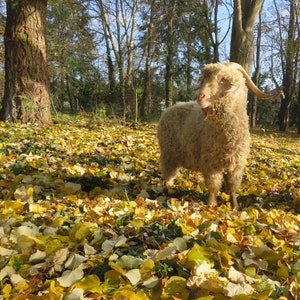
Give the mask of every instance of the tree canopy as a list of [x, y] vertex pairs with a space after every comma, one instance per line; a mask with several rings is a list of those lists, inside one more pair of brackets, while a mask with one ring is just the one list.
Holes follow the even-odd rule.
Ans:
[[[131, 1], [107, 1], [49, 0], [47, 10], [47, 33], [48, 59], [52, 110], [59, 112], [70, 112], [75, 114], [81, 111], [105, 114], [120, 114], [138, 118], [148, 119], [159, 115], [161, 107], [180, 101], [195, 100], [195, 89], [202, 65], [215, 61], [232, 59], [239, 62], [251, 71], [253, 56], [258, 50], [255, 37], [259, 29], [255, 26], [259, 9], [262, 8], [261, 44], [261, 66], [258, 83], [261, 88], [272, 89], [284, 87], [284, 97], [273, 102], [272, 117], [260, 118], [264, 113], [264, 104], [258, 103], [256, 122], [267, 122], [270, 126], [279, 121], [277, 115], [280, 109], [281, 130], [299, 123], [299, 113], [297, 109], [299, 98], [299, 19], [292, 16], [299, 16], [299, 3], [294, 0], [288, 2], [275, 0], [259, 1], [166, 1], [135, 0]], [[250, 41], [245, 53], [236, 41]], [[250, 14], [250, 8], [255, 14]], [[244, 31], [245, 37], [240, 36]]]

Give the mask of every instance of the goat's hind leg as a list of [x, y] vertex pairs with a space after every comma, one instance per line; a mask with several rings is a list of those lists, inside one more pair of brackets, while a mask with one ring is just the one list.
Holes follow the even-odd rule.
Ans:
[[237, 196], [236, 192], [239, 188], [241, 184], [243, 173], [243, 169], [239, 169], [241, 168], [234, 170], [233, 172], [229, 172], [224, 175], [225, 188], [225, 192], [229, 195], [230, 195], [230, 199], [232, 207], [238, 209], [239, 207], [237, 200]]
[[177, 165], [174, 161], [169, 159], [169, 158], [170, 157], [166, 158], [162, 155], [161, 154], [160, 163], [160, 169], [163, 177], [166, 183], [166, 186], [172, 186], [174, 182], [174, 180], [177, 174]]

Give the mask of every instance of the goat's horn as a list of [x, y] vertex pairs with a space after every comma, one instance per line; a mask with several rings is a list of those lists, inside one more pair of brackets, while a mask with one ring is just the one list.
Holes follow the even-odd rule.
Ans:
[[259, 98], [261, 99], [268, 100], [272, 100], [282, 95], [282, 91], [279, 92], [275, 94], [267, 94], [261, 91], [253, 82], [248, 74], [242, 66], [238, 64], [233, 62], [228, 62], [230, 63], [226, 63], [226, 64], [235, 69], [239, 70], [244, 76], [246, 80], [246, 85], [251, 92]]

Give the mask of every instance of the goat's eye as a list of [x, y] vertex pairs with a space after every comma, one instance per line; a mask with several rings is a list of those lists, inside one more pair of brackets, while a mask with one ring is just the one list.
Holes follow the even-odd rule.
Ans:
[[219, 80], [220, 84], [224, 84], [223, 85], [228, 83], [228, 79], [226, 77], [222, 76]]

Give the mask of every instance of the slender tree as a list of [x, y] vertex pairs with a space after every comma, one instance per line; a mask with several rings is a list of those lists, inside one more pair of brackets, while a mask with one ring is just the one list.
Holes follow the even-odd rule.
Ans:
[[228, 34], [230, 30], [230, 24], [229, 23], [226, 31], [222, 38], [220, 35], [219, 24], [219, 12], [221, 4], [225, 10], [223, 11], [227, 10], [228, 16], [228, 24], [231, 19], [227, 3], [224, 1], [207, 0], [203, 0], [203, 12], [205, 25], [204, 27], [208, 38], [206, 39], [210, 41], [208, 45], [213, 48], [212, 55], [213, 62], [218, 62], [220, 54], [219, 53], [219, 47], [224, 41]]
[[165, 14], [167, 23], [166, 34], [166, 46], [165, 67], [166, 65], [165, 74], [165, 91], [166, 107], [173, 105], [174, 71], [174, 58], [176, 49], [175, 42], [175, 34], [174, 21], [177, 4], [177, 0], [165, 0], [171, 3], [165, 3], [165, 10], [166, 8]]
[[47, 0], [6, 0], [7, 16], [4, 38], [5, 46], [5, 88], [0, 115], [1, 120], [24, 123], [31, 122], [42, 124], [48, 124], [52, 123], [51, 115], [50, 88], [47, 65], [46, 36], [46, 24]]
[[130, 105], [130, 98], [128, 102], [126, 95], [127, 91], [132, 96], [133, 94], [133, 69], [134, 45], [138, 6], [139, 0], [130, 1], [118, 0], [112, 2], [101, 0], [97, 0], [93, 1], [89, 1], [91, 7], [94, 11], [96, 16], [99, 21], [99, 25], [103, 28], [105, 36], [106, 42], [110, 41], [106, 48], [108, 52], [107, 56], [111, 58], [110, 48], [112, 50], [117, 68], [119, 82], [121, 101], [123, 105], [124, 113], [124, 117]]
[[155, 4], [156, 0], [148, 0], [149, 9], [147, 12], [149, 19], [146, 30], [146, 34], [142, 42], [145, 47], [146, 58], [145, 56], [145, 70], [143, 84], [143, 92], [139, 106], [139, 115], [142, 119], [145, 118], [147, 105], [150, 106], [152, 94], [151, 96], [151, 67], [152, 57], [154, 45], [154, 30], [155, 32], [154, 26]]
[[[262, 8], [259, 13], [259, 19], [257, 28], [256, 49], [255, 64], [255, 68], [254, 73], [252, 77], [253, 82], [258, 86], [260, 74], [261, 66], [260, 56], [261, 50], [262, 29]], [[250, 117], [250, 126], [254, 129], [256, 125], [257, 111], [257, 96], [251, 93], [249, 96]]]
[[298, 100], [297, 111], [298, 109], [297, 114], [297, 133], [300, 134], [300, 82], [298, 82], [298, 94], [297, 96]]
[[297, 27], [297, 22], [299, 27], [298, 18], [300, 10], [300, 3], [296, 0], [290, 0], [289, 15], [289, 21], [287, 33], [287, 38], [288, 39], [284, 40], [283, 35], [283, 29], [281, 19], [281, 14], [277, 4], [275, 0], [274, 0], [274, 4], [276, 11], [279, 24], [279, 34], [281, 42], [281, 62], [283, 78], [283, 94], [281, 98], [281, 102], [279, 111], [278, 115], [279, 125], [279, 131], [286, 131], [288, 126], [289, 121], [290, 109], [292, 101], [295, 100], [296, 94], [296, 83], [297, 73], [296, 71], [298, 66], [294, 64], [298, 62], [299, 46], [299, 35], [296, 39]]

